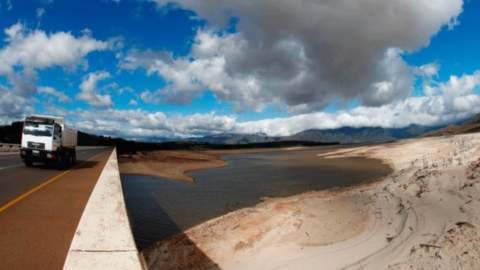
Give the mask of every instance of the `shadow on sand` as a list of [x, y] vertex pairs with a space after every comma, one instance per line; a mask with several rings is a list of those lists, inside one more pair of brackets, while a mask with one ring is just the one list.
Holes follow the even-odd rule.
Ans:
[[[220, 269], [217, 264], [200, 249], [196, 245], [170, 217], [147, 188], [142, 185], [136, 185], [130, 181], [122, 181], [126, 205], [136, 244], [139, 251], [143, 254], [149, 269]], [[159, 235], [156, 239], [166, 239], [156, 243], [149, 241], [152, 237], [143, 234], [148, 232], [155, 233], [159, 231], [155, 226], [161, 226], [168, 229], [164, 235]], [[162, 216], [162, 224], [154, 224], [149, 220], [141, 220], [150, 215], [158, 215]], [[149, 211], [148, 215], [140, 214], [145, 211]], [[143, 205], [144, 209], [137, 209]], [[174, 235], [169, 237], [166, 235]]]

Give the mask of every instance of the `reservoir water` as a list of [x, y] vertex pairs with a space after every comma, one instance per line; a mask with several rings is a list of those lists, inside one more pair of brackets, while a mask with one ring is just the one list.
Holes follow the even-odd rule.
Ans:
[[328, 150], [317, 150], [282, 152], [225, 156], [222, 158], [229, 163], [228, 167], [194, 172], [187, 174], [195, 179], [196, 183], [187, 183], [158, 177], [125, 175], [121, 176], [127, 209], [131, 222], [136, 244], [140, 251], [157, 242], [184, 231], [196, 225], [234, 210], [255, 205], [260, 202], [260, 197], [282, 197], [294, 195], [314, 190], [320, 190], [340, 186], [356, 184], [386, 176], [391, 172], [391, 168], [380, 161], [375, 159], [356, 158], [326, 159], [316, 155]]

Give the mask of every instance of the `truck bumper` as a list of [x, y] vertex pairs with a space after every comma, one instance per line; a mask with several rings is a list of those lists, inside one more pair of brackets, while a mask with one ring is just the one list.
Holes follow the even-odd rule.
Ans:
[[55, 151], [40, 150], [38, 149], [21, 148], [20, 153], [21, 154], [21, 158], [24, 162], [25, 160], [29, 161], [47, 163], [55, 163], [57, 160], [57, 155]]

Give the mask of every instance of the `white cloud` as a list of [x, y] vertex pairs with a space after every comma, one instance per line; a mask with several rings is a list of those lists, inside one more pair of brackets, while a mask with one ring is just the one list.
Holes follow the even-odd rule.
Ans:
[[147, 90], [143, 91], [140, 95], [140, 97], [144, 103], [149, 104], [147, 103], [151, 103], [152, 95], [151, 91]]
[[90, 110], [92, 111], [78, 110], [71, 113], [80, 119], [75, 125], [79, 129], [83, 128], [89, 132], [100, 133], [104, 135], [121, 136], [133, 138], [167, 137], [172, 138], [181, 138], [203, 134], [207, 134], [223, 132], [227, 130], [234, 130], [236, 123], [234, 116], [219, 116], [212, 113], [208, 114], [176, 115], [168, 117], [163, 112], [149, 112], [141, 109], [131, 110], [123, 110], [110, 109], [106, 110]]
[[480, 96], [473, 91], [480, 86], [480, 71], [476, 71], [471, 75], [451, 76], [449, 81], [442, 83], [434, 83], [439, 86], [427, 86], [431, 91], [440, 95], [430, 95], [423, 97], [410, 97], [406, 99], [378, 107], [369, 107], [361, 106], [348, 111], [341, 111], [335, 114], [321, 113], [302, 114], [287, 118], [281, 118], [239, 123], [237, 130], [246, 133], [264, 132], [270, 135], [281, 136], [289, 135], [311, 128], [324, 129], [338, 128], [347, 126], [352, 127], [371, 127], [402, 128], [411, 124], [428, 125], [433, 126], [447, 124], [464, 119], [480, 112]]
[[115, 82], [113, 82], [109, 84], [102, 87], [102, 90], [106, 91], [118, 89], [119, 85]]
[[9, 124], [13, 121], [23, 120], [27, 115], [33, 113], [35, 110], [32, 102], [25, 98], [17, 95], [12, 91], [1, 85], [0, 86], [0, 125], [5, 125]]
[[[183, 104], [206, 89], [211, 90], [218, 99], [236, 104], [238, 109], [252, 109], [260, 111], [268, 104], [286, 105], [290, 111], [299, 113], [322, 110], [334, 100], [341, 99], [345, 101], [357, 99], [367, 106], [380, 106], [408, 97], [412, 90], [414, 79], [411, 69], [402, 59], [402, 55], [429, 45], [430, 38], [444, 27], [453, 26], [462, 10], [463, 0], [420, 0], [394, 1], [372, 0], [348, 1], [286, 0], [260, 0], [246, 1], [224, 0], [203, 1], [189, 0], [152, 0], [162, 8], [179, 7], [195, 11], [197, 16], [207, 20], [207, 27], [198, 31], [189, 56], [174, 59], [169, 53], [147, 51], [143, 52], [133, 51], [127, 54], [120, 66], [126, 69], [144, 68], [149, 75], [156, 73], [167, 81], [167, 88], [152, 93], [158, 102], [173, 101]], [[231, 18], [237, 18], [236, 33], [231, 33], [221, 30], [226, 28]]]
[[[123, 55], [124, 38], [119, 37], [103, 42], [92, 38], [92, 32], [86, 28], [78, 38], [68, 32], [46, 33], [40, 30], [30, 30], [20, 23], [5, 29], [6, 38], [4, 47], [0, 49], [0, 76], [6, 76], [14, 89], [0, 88], [0, 122], [20, 118], [33, 109], [31, 100], [24, 97], [34, 92], [38, 71], [57, 66], [70, 70], [87, 65], [85, 56], [92, 51], [112, 49], [120, 60], [119, 66], [125, 70], [144, 69], [148, 76], [161, 76], [167, 83], [163, 89], [145, 91], [128, 103], [136, 107], [139, 99], [146, 103], [170, 103], [187, 104], [207, 90], [211, 90], [218, 100], [230, 102], [239, 110], [252, 109], [260, 112], [269, 104], [284, 106], [296, 116], [238, 123], [236, 116], [209, 114], [175, 115], [141, 110], [120, 110], [109, 108], [114, 105], [108, 91], [133, 92], [130, 88], [111, 83], [102, 87], [98, 82], [109, 79], [111, 75], [104, 71], [90, 73], [83, 78], [77, 99], [82, 100], [94, 107], [90, 111], [78, 110], [71, 112], [53, 107], [49, 109], [78, 118], [76, 126], [84, 131], [135, 138], [162, 137], [184, 137], [226, 132], [249, 133], [263, 132], [270, 135], [289, 135], [311, 128], [336, 128], [346, 126], [404, 127], [410, 124], [437, 125], [471, 116], [480, 108], [480, 98], [474, 91], [479, 85], [480, 73], [452, 77], [446, 82], [436, 82], [440, 65], [433, 63], [419, 67], [411, 67], [401, 58], [406, 54], [428, 46], [431, 38], [443, 27], [452, 27], [458, 24], [457, 17], [462, 11], [463, 0], [416, 0], [394, 1], [372, 0], [347, 1], [285, 0], [258, 0], [246, 1], [224, 0], [201, 1], [191, 0], [176, 0], [177, 6], [192, 10], [207, 22], [205, 27], [197, 31], [190, 53], [183, 57], [175, 57], [166, 51], [132, 50]], [[358, 99], [363, 105], [354, 109], [332, 113], [317, 112], [335, 100], [348, 101]], [[409, 97], [416, 76], [422, 77], [426, 97]], [[63, 93], [51, 88], [37, 88], [43, 93], [61, 98]], [[231, 18], [237, 18], [236, 32], [232, 33], [225, 30]], [[155, 0], [160, 8], [173, 1]]]
[[77, 38], [68, 32], [59, 32], [48, 34], [40, 30], [27, 30], [24, 25], [17, 23], [4, 30], [7, 37], [5, 40], [7, 44], [0, 50], [0, 76], [6, 76], [16, 92], [21, 95], [31, 95], [35, 90], [35, 83], [37, 75], [36, 70], [41, 70], [56, 66], [60, 66], [71, 70], [82, 64], [86, 67], [87, 63], [84, 58], [89, 52], [100, 50], [105, 50], [107, 47], [107, 43], [93, 39], [90, 35], [84, 35]]
[[37, 89], [38, 93], [47, 94], [58, 98], [58, 101], [62, 103], [70, 103], [72, 102], [70, 98], [63, 92], [62, 91], [58, 91], [51, 87], [38, 87]]
[[41, 7], [39, 9], [38, 7], [36, 11], [37, 19], [37, 28], [40, 28], [41, 24], [41, 20], [43, 16], [44, 16], [46, 12], [45, 8]]
[[133, 88], [132, 88], [128, 86], [124, 87], [123, 87], [119, 89], [118, 89], [117, 93], [120, 95], [121, 95], [126, 92], [133, 94], [134, 92]]
[[131, 99], [128, 104], [130, 105], [137, 106], [138, 106], [138, 102], [136, 100], [132, 99]]
[[38, 7], [36, 11], [37, 19], [40, 20], [42, 18], [46, 11], [45, 8], [41, 7], [39, 9]]
[[442, 96], [445, 100], [447, 109], [450, 112], [462, 112], [466, 110], [478, 111], [480, 107], [478, 107], [478, 100], [480, 97], [474, 93], [475, 88], [478, 88], [480, 84], [480, 71], [477, 71], [471, 75], [464, 75], [460, 77], [455, 76], [451, 76], [449, 81], [445, 83], [441, 83], [436, 87], [435, 92], [442, 92]]
[[109, 94], [101, 95], [97, 88], [97, 83], [100, 81], [105, 80], [111, 77], [110, 73], [103, 71], [98, 72], [90, 73], [84, 77], [82, 82], [79, 87], [81, 91], [76, 97], [77, 99], [82, 100], [92, 106], [97, 107], [111, 107], [114, 105]]
[[238, 122], [236, 116], [230, 115], [216, 115], [215, 113], [186, 115], [167, 115], [162, 112], [149, 112], [141, 109], [131, 110], [119, 110], [113, 109], [85, 111], [80, 109], [71, 113], [79, 118], [79, 128], [88, 128], [88, 132], [99, 132], [105, 135], [122, 136], [130, 138], [147, 139], [158, 137], [179, 138], [226, 132], [241, 133], [265, 133], [271, 136], [288, 136], [307, 129], [331, 129], [345, 127], [370, 127], [401, 128], [414, 124], [436, 126], [450, 123], [467, 118], [480, 111], [480, 97], [474, 92], [480, 85], [480, 70], [470, 75], [452, 76], [448, 82], [435, 83], [433, 87], [438, 94], [433, 96], [411, 97], [384, 105], [376, 107], [361, 106], [347, 111], [339, 111], [335, 113], [320, 112], [294, 115], [289, 117], [243, 122]]
[[437, 63], [431, 63], [429, 64], [423, 65], [419, 67], [414, 68], [413, 71], [416, 74], [423, 77], [429, 78], [438, 77], [438, 73], [440, 69], [440, 65]]

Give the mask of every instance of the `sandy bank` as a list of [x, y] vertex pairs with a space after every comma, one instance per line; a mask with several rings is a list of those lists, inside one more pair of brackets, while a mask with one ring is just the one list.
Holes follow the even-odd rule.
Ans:
[[390, 144], [343, 149], [327, 154], [329, 158], [348, 156], [364, 156], [383, 159], [393, 166], [395, 171], [383, 181], [346, 189], [307, 193], [283, 199], [270, 199], [253, 207], [240, 210], [207, 222], [191, 229], [185, 233], [159, 243], [143, 252], [151, 269], [168, 269], [192, 267], [203, 269], [215, 268], [230, 269], [334, 269], [345, 268], [386, 269], [476, 269], [480, 261], [480, 134], [462, 136], [405, 140]]
[[245, 154], [285, 151], [293, 151], [315, 149], [322, 149], [337, 148], [340, 146], [322, 146], [320, 147], [296, 147], [272, 149], [255, 149], [233, 150], [192, 151], [162, 151], [140, 152], [131, 157], [119, 156], [120, 173], [134, 175], [147, 175], [163, 177], [188, 182], [194, 182], [194, 179], [186, 175], [189, 172], [224, 167], [229, 165], [219, 157], [226, 155]]
[[142, 152], [135, 154], [132, 158], [120, 157], [119, 160], [120, 174], [148, 175], [157, 176], [188, 182], [194, 182], [194, 179], [185, 175], [187, 173], [193, 171], [228, 166], [228, 163], [220, 159], [220, 155], [218, 154], [202, 152], [180, 151], [154, 151], [150, 152]]

